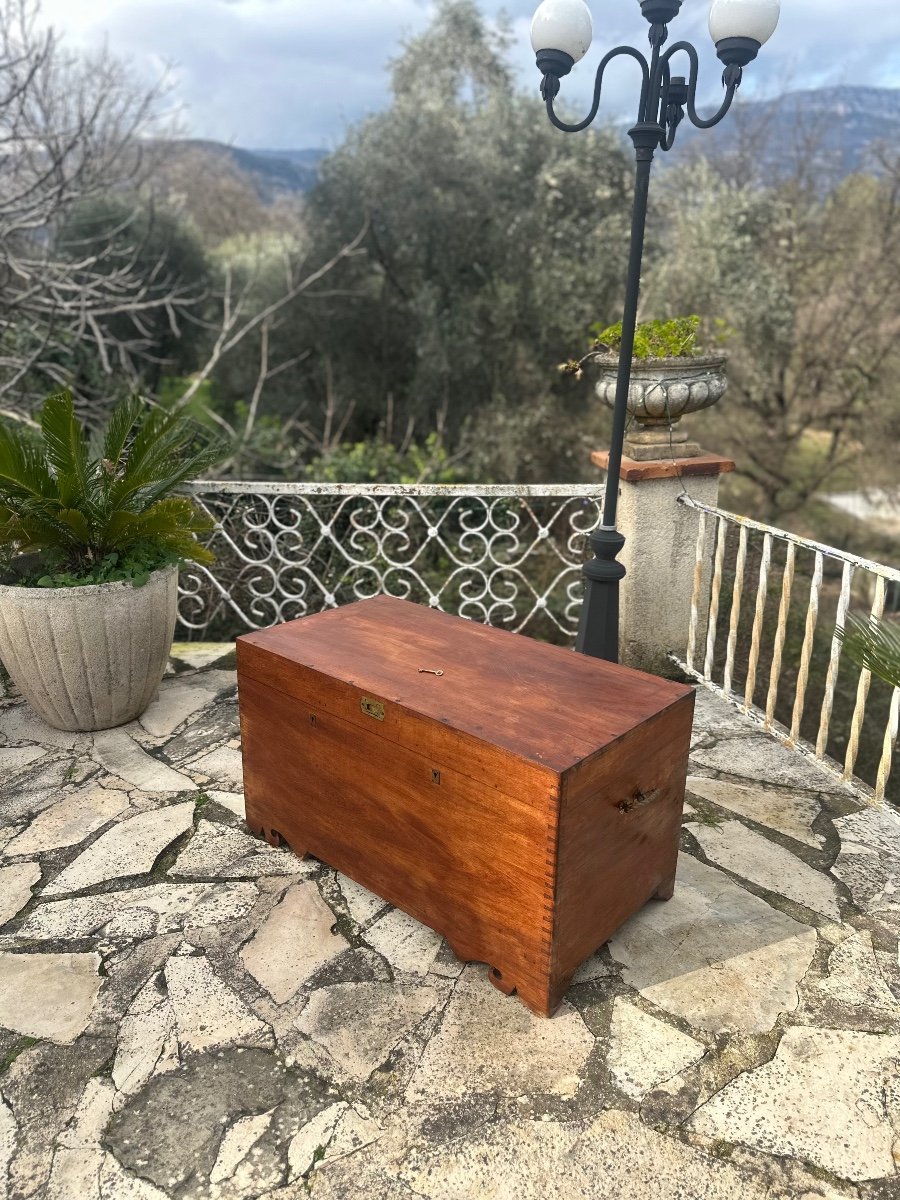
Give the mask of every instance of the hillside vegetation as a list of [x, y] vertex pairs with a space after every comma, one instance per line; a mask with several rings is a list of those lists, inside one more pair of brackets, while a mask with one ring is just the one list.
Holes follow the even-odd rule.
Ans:
[[[622, 304], [632, 172], [631, 151], [613, 126], [568, 138], [549, 126], [536, 95], [517, 89], [503, 35], [487, 27], [471, 0], [443, 0], [430, 26], [392, 64], [390, 106], [349, 129], [341, 145], [319, 161], [309, 152], [252, 152], [172, 136], [159, 126], [159, 96], [136, 89], [115, 59], [79, 60], [21, 18], [19, 0], [1, 0], [0, 39], [22, 72], [22, 89], [0, 98], [10, 146], [3, 175], [0, 406], [6, 418], [27, 422], [41, 396], [61, 383], [73, 387], [81, 411], [97, 422], [128, 391], [187, 405], [231, 441], [227, 471], [238, 477], [554, 481], [593, 478], [588, 452], [607, 437], [607, 417], [593, 397], [590, 376], [576, 382], [558, 373], [558, 363], [585, 353], [592, 326], [615, 323]], [[694, 436], [740, 462], [729, 499], [756, 515], [841, 539], [836, 517], [814, 500], [824, 490], [893, 480], [893, 460], [883, 452], [900, 434], [896, 347], [900, 292], [900, 165], [890, 149], [863, 139], [877, 108], [882, 132], [900, 103], [877, 89], [840, 89], [826, 96], [794, 94], [772, 105], [747, 104], [711, 138], [687, 137], [655, 177], [642, 301], [643, 318], [700, 313], [705, 343], [726, 346], [732, 388], [719, 408], [695, 419]], [[27, 94], [40, 78], [42, 108]]]

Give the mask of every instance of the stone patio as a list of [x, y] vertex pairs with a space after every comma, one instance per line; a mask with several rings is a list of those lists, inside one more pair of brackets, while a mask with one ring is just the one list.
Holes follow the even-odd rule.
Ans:
[[699, 698], [678, 887], [670, 903], [651, 903], [581, 969], [558, 1016], [542, 1021], [491, 987], [482, 965], [458, 963], [438, 936], [322, 864], [270, 848], [243, 830], [238, 724], [231, 647], [180, 646], [156, 702], [137, 724], [92, 736], [54, 732], [13, 697], [0, 708], [0, 1197], [93, 1200], [353, 1198], [673, 1200], [892, 1199], [900, 1196], [900, 819], [894, 811], [864, 807], [814, 766], [772, 741], [706, 692]]

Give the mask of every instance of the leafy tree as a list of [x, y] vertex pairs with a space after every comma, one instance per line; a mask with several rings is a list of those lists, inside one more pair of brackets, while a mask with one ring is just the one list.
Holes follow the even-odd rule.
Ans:
[[[593, 321], [616, 317], [624, 278], [631, 165], [619, 140], [607, 131], [569, 138], [548, 126], [537, 97], [518, 93], [504, 59], [507, 41], [490, 28], [471, 0], [443, 0], [428, 31], [408, 43], [392, 69], [393, 102], [387, 110], [351, 128], [343, 145], [323, 163], [320, 183], [309, 196], [305, 217], [307, 242], [322, 260], [367, 226], [361, 251], [293, 306], [269, 335], [269, 351], [275, 359], [309, 348], [309, 357], [267, 390], [267, 409], [308, 427], [310, 444], [327, 453], [326, 423], [343, 428], [351, 444], [384, 433], [399, 444], [412, 433], [420, 442], [435, 430], [454, 454], [467, 427], [477, 426], [480, 448], [495, 444], [500, 462], [508, 421], [491, 428], [491, 414], [503, 412], [527, 424], [536, 405], [548, 411], [558, 449], [560, 419], [568, 422], [589, 406], [588, 388], [574, 396], [554, 375], [562, 346], [570, 343]], [[217, 392], [226, 408], [247, 394], [232, 368], [217, 375]], [[548, 446], [551, 457], [531, 465], [532, 476], [557, 472], [563, 459]]]
[[[98, 274], [111, 295], [107, 309], [93, 316], [98, 336], [89, 348], [74, 347], [76, 371], [69, 370], [69, 380], [79, 394], [89, 396], [136, 387], [154, 394], [165, 375], [191, 371], [200, 357], [207, 336], [201, 322], [202, 304], [212, 285], [212, 271], [200, 242], [187, 224], [167, 209], [154, 206], [146, 197], [104, 196], [81, 202], [68, 211], [55, 236], [55, 253], [68, 263], [73, 287], [91, 289]], [[126, 296], [124, 304], [114, 302], [115, 283], [125, 275], [144, 282], [140, 293]], [[166, 301], [177, 297], [194, 308], [193, 313], [176, 322]]]
[[[692, 310], [705, 315], [708, 334], [728, 330], [730, 390], [718, 408], [704, 416], [705, 441], [739, 460], [739, 503], [770, 519], [781, 520], [803, 508], [819, 490], [855, 479], [861, 448], [874, 432], [899, 423], [895, 391], [897, 314], [900, 299], [900, 166], [889, 164], [880, 177], [853, 175], [824, 197], [807, 185], [804, 175], [768, 188], [741, 186], [724, 180], [709, 163], [672, 171], [663, 178], [657, 218], [666, 222], [669, 247], [649, 271], [644, 304], [659, 314]], [[880, 453], [867, 462], [866, 481], [872, 481], [872, 466], [885, 459]]]
[[[195, 141], [172, 141], [156, 146], [153, 191], [163, 199], [168, 210], [178, 215], [205, 247], [212, 248], [237, 235], [250, 235], [261, 229], [276, 227], [274, 207], [268, 208], [261, 202], [250, 177], [229, 159], [227, 148]], [[284, 209], [276, 215], [283, 219]]]

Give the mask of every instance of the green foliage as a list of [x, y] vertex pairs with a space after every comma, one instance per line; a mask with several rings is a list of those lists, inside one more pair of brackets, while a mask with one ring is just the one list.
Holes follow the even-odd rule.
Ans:
[[47, 588], [71, 587], [112, 582], [127, 582], [137, 588], [147, 583], [153, 571], [182, 562], [185, 555], [149, 542], [135, 545], [123, 553], [112, 551], [92, 565], [81, 570], [63, 569], [51, 569], [46, 571], [41, 567], [22, 571], [15, 581], [20, 585]]
[[[91, 273], [99, 272], [114, 278], [124, 274], [136, 281], [143, 281], [142, 305], [110, 307], [110, 313], [94, 317], [103, 336], [123, 348], [140, 374], [142, 384], [155, 393], [164, 372], [190, 373], [207, 337], [199, 321], [177, 320], [172, 316], [189, 297], [196, 301], [208, 290], [213, 272], [200, 242], [187, 222], [172, 212], [125, 192], [120, 196], [94, 197], [78, 201], [67, 213], [56, 234], [54, 247], [61, 260], [70, 262], [73, 282], [88, 285]], [[101, 370], [95, 350], [84, 345], [74, 356], [63, 360], [77, 393], [102, 397], [109, 394], [109, 372]], [[176, 300], [171, 312], [162, 301], [165, 296]], [[91, 264], [83, 279], [78, 264], [83, 262]]]
[[465, 482], [468, 476], [453, 465], [435, 433], [429, 435], [423, 446], [413, 443], [406, 449], [399, 449], [383, 437], [355, 443], [341, 444], [328, 453], [313, 460], [306, 468], [307, 479], [319, 482], [369, 482], [413, 484], [418, 482], [443, 483]]
[[[632, 167], [619, 138], [611, 130], [587, 131], [578, 138], [561, 137], [542, 116], [538, 99], [519, 90], [507, 62], [507, 44], [470, 0], [443, 0], [429, 28], [408, 43], [393, 66], [391, 106], [350, 129], [342, 145], [322, 162], [319, 184], [306, 196], [304, 223], [310, 268], [326, 261], [366, 228], [361, 250], [298, 299], [269, 332], [269, 362], [276, 364], [310, 351], [300, 364], [266, 383], [265, 409], [291, 425], [295, 442], [309, 428], [309, 445], [327, 445], [324, 414], [333, 413], [331, 434], [346, 421], [340, 440], [354, 445], [377, 438], [390, 406], [394, 420], [384, 437], [399, 446], [412, 435], [420, 445], [440, 425], [450, 454], [460, 452], [462, 434], [473, 420], [484, 428], [501, 409], [523, 417], [544, 401], [557, 432], [572, 398], [551, 373], [561, 344], [572, 343], [597, 315], [612, 319], [620, 309]], [[259, 342], [251, 340], [214, 376], [217, 402], [228, 420], [252, 393], [259, 368]], [[284, 274], [278, 260], [262, 269], [253, 301], [261, 307]], [[554, 467], [536, 461], [533, 471], [552, 476]]]
[[9, 565], [19, 556], [35, 556], [14, 566], [15, 582], [35, 586], [69, 586], [124, 578], [139, 586], [155, 568], [181, 559], [210, 562], [211, 554], [196, 539], [211, 528], [211, 521], [189, 497], [171, 494], [185, 482], [200, 475], [224, 457], [224, 446], [210, 443], [192, 421], [172, 408], [151, 408], [136, 396], [119, 403], [102, 434], [91, 444], [68, 391], [47, 397], [41, 413], [39, 438], [22, 425], [0, 424], [0, 554]]
[[900, 625], [871, 618], [867, 619], [851, 614], [847, 619], [846, 628], [835, 631], [843, 640], [845, 653], [860, 669], [864, 669], [893, 687], [900, 687]]
[[[692, 162], [661, 174], [654, 187], [653, 228], [665, 229], [665, 253], [650, 256], [643, 283], [643, 301], [655, 311], [714, 313], [734, 332], [729, 343], [729, 391], [722, 403], [704, 415], [704, 443], [738, 460], [739, 472], [725, 484], [724, 502], [773, 523], [805, 523], [811, 496], [832, 489], [850, 465], [858, 478], [851, 486], [894, 485], [897, 465], [885, 447], [896, 443], [900, 424], [896, 382], [900, 351], [891, 315], [900, 307], [900, 157], [885, 155], [877, 176], [852, 176], [823, 196], [821, 171], [810, 166], [828, 158], [824, 147], [799, 138], [797, 168], [787, 165], [776, 184], [747, 183], [746, 171], [728, 175], [725, 161]], [[814, 534], [833, 541], [833, 511]], [[767, 129], [754, 128], [753, 158], [758, 160]]]
[[[191, 381], [189, 376], [165, 375], [160, 378], [155, 394], [157, 401], [165, 407], [176, 404], [185, 393], [190, 385]], [[193, 417], [199, 421], [203, 421], [204, 411], [204, 406], [209, 406], [212, 400], [212, 386], [209, 380], [204, 380], [199, 386], [191, 403], [188, 410]]]
[[[701, 353], [697, 341], [701, 323], [699, 315], [692, 315], [666, 320], [652, 320], [638, 324], [635, 334], [633, 353], [633, 360], [691, 357]], [[606, 351], [617, 351], [621, 345], [622, 321], [602, 329], [598, 323], [591, 327], [596, 336], [594, 348]]]

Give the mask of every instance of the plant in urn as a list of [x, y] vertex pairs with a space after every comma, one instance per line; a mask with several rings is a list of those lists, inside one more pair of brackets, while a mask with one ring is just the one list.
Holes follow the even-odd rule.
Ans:
[[[705, 352], [696, 345], [701, 320], [696, 315], [662, 321], [650, 321], [638, 325], [635, 334], [627, 401], [630, 422], [623, 448], [625, 455], [640, 462], [673, 456], [694, 457], [702, 453], [699, 444], [689, 439], [688, 430], [680, 424], [682, 416], [710, 407], [719, 401], [727, 390], [726, 355], [723, 351]], [[620, 323], [598, 331], [590, 350], [584, 357], [561, 365], [562, 372], [579, 376], [588, 363], [600, 370], [595, 386], [596, 393], [610, 408], [614, 407], [622, 328]]]

